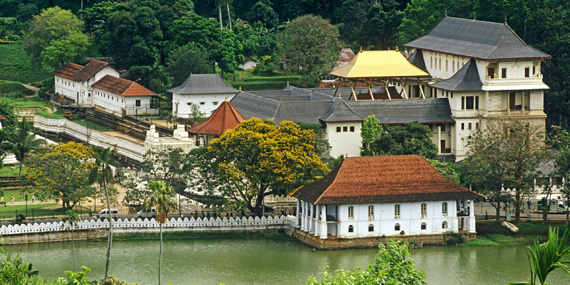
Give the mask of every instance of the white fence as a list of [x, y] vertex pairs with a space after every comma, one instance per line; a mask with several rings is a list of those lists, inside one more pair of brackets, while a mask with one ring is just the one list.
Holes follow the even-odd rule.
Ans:
[[[192, 218], [188, 219], [175, 218], [167, 219], [167, 223], [163, 224], [163, 229], [168, 230], [180, 230], [197, 231], [220, 230], [229, 231], [234, 230], [238, 231], [249, 230], [261, 230], [270, 228], [279, 229], [287, 225], [295, 226], [296, 217], [292, 216], [284, 216], [272, 218], [271, 216], [267, 218], [263, 217], [235, 218], [200, 218], [196, 219]], [[59, 232], [71, 230], [71, 224], [60, 222], [46, 223], [40, 223], [16, 225], [0, 226], [0, 235], [11, 235], [37, 233]], [[144, 220], [140, 219], [127, 219], [123, 220], [119, 219], [113, 223], [113, 229], [128, 229], [134, 232], [138, 230], [143, 231], [149, 231], [157, 230], [160, 226], [158, 222], [154, 219], [149, 220], [145, 218]], [[81, 230], [104, 229], [109, 228], [109, 220], [98, 220], [82, 221], [73, 226], [75, 230]]]
[[51, 119], [36, 115], [34, 117], [34, 127], [45, 131], [59, 134], [62, 133], [73, 137], [78, 141], [88, 142], [89, 144], [101, 147], [107, 147], [116, 148], [118, 153], [136, 161], [142, 162], [145, 151], [144, 144], [134, 142], [134, 141], [119, 137], [106, 134], [95, 130], [89, 129], [89, 130], [84, 126], [65, 119]]

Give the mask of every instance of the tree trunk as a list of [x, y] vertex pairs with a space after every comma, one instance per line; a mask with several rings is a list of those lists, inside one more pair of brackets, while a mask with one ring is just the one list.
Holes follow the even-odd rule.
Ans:
[[517, 188], [515, 198], [515, 220], [514, 222], [516, 223], [520, 223], [521, 205], [520, 201], [521, 201], [520, 185], [517, 186], [520, 188]]
[[20, 161], [19, 176], [21, 176], [23, 162], [23, 158], [22, 161]]
[[496, 223], [500, 223], [500, 212], [501, 208], [500, 205], [500, 201], [501, 200], [497, 199], [496, 212]]
[[229, 6], [229, 0], [226, 0], [226, 4], [228, 15], [228, 21], [230, 30], [232, 30], [231, 16]]
[[[109, 197], [108, 191], [106, 183], [106, 179], [104, 176], [103, 181], [106, 198], [108, 212], [110, 216], [109, 217], [109, 230], [108, 241], [106, 257], [106, 266], [105, 271], [104, 280], [108, 280], [108, 274], [110, 262], [110, 256], [112, 244], [113, 233], [113, 225], [112, 227], [113, 219], [111, 213]], [[103, 169], [105, 169], [105, 165], [103, 165]]]
[[161, 266], [162, 248], [163, 244], [162, 231], [162, 223], [158, 223], [160, 224], [160, 242], [159, 259], [159, 270], [158, 285], [162, 284], [161, 283]]
[[76, 259], [74, 243], [74, 225], [73, 223], [71, 224], [72, 228], [72, 246], [74, 262], [75, 268], [75, 272], [79, 271], [78, 270], [77, 267], [77, 263]]
[[219, 14], [220, 28], [223, 29], [222, 18], [221, 2], [223, 0], [218, 0], [218, 6]]

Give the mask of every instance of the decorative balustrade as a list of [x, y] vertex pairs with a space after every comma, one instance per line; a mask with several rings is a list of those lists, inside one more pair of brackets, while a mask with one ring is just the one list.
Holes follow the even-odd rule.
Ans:
[[[263, 217], [235, 218], [196, 218], [174, 218], [168, 219], [162, 228], [168, 229], [191, 230], [207, 230], [221, 227], [225, 230], [264, 229], [270, 226], [284, 227], [285, 226], [295, 226], [296, 217], [290, 216], [273, 217], [269, 216], [268, 218]], [[17, 225], [0, 226], [0, 235], [9, 235], [52, 232], [59, 232], [71, 230], [71, 224], [61, 222], [33, 223]], [[119, 219], [113, 223], [113, 229], [133, 229], [134, 232], [137, 229], [146, 230], [160, 227], [159, 223], [153, 218], [149, 220], [145, 219]], [[74, 230], [83, 230], [104, 229], [109, 228], [109, 220], [83, 220], [74, 225]]]

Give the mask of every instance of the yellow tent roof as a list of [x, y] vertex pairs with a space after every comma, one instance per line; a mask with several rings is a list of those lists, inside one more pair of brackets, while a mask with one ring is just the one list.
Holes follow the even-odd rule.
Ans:
[[362, 78], [386, 78], [409, 77], [424, 77], [430, 75], [412, 64], [397, 50], [383, 50], [381, 51], [360, 51], [355, 56], [348, 64], [334, 71], [330, 72], [331, 75], [343, 78], [353, 79]]

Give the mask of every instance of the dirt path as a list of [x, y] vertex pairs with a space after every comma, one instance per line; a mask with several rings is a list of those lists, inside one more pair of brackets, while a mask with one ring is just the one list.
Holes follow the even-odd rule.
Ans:
[[38, 90], [41, 89], [30, 85], [25, 84], [21, 84], [30, 90], [34, 91], [34, 94], [29, 96], [25, 96], [28, 98], [30, 98], [38, 95]]

